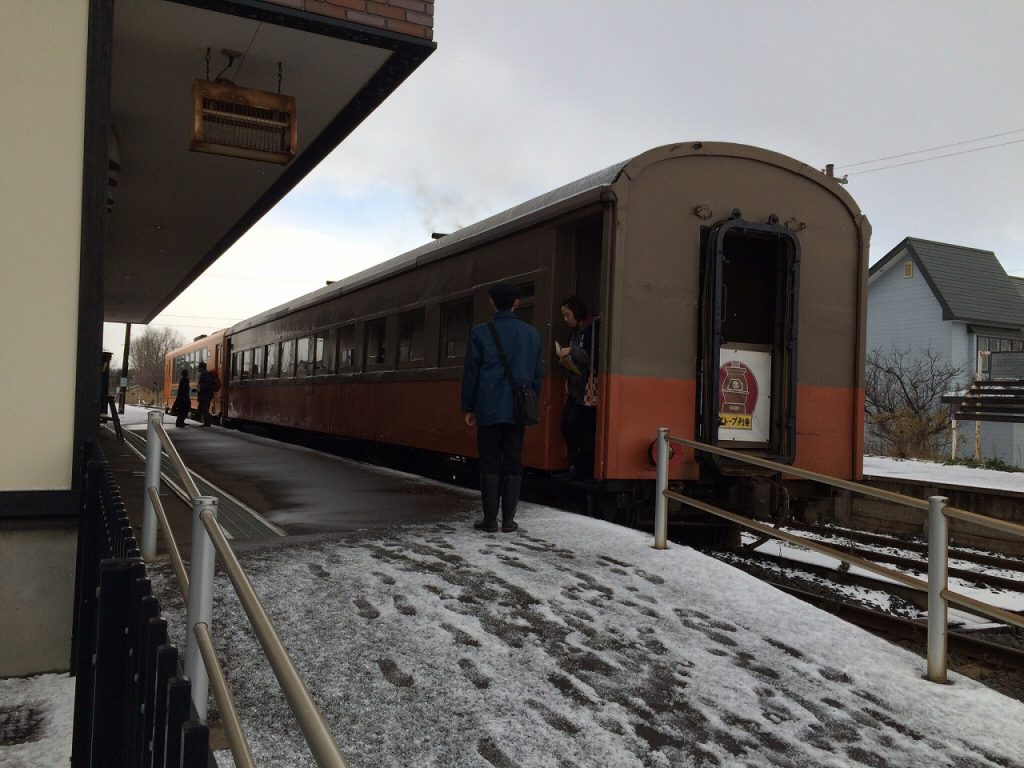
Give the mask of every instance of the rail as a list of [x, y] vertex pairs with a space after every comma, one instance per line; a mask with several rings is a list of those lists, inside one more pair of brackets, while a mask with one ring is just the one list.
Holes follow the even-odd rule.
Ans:
[[[193, 705], [202, 722], [207, 720], [208, 691], [211, 686], [224, 725], [235, 765], [239, 768], [251, 768], [254, 764], [251, 751], [213, 647], [210, 631], [215, 561], [218, 555], [301, 729], [316, 763], [321, 768], [346, 768], [346, 764], [324, 719], [292, 661], [216, 520], [217, 497], [201, 496], [185, 465], [163, 426], [161, 411], [151, 411], [148, 417], [142, 543], [142, 558], [151, 559], [155, 556], [158, 528], [163, 530], [166, 544], [187, 609], [187, 637], [185, 673], [192, 681]], [[182, 558], [159, 497], [162, 447], [176, 468], [193, 504], [190, 574], [186, 572]]]
[[[667, 507], [669, 499], [723, 518], [766, 535], [792, 542], [928, 594], [927, 663], [927, 679], [944, 684], [947, 677], [948, 604], [952, 603], [1019, 628], [1024, 628], [1024, 617], [948, 589], [948, 517], [1024, 537], [1024, 526], [987, 517], [946, 505], [947, 497], [935, 496], [923, 500], [832, 477], [687, 439], [670, 436], [668, 428], [658, 428], [656, 437], [657, 455], [655, 525], [655, 549], [667, 549]], [[668, 482], [669, 447], [671, 443], [753, 465], [928, 512], [928, 580], [922, 580], [829, 547], [812, 540], [783, 531], [670, 490]]]

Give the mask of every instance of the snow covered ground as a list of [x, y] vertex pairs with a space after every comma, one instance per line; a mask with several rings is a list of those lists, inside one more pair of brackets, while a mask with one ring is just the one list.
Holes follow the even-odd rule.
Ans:
[[31, 741], [0, 747], [0, 766], [7, 768], [64, 768], [70, 759], [73, 718], [75, 680], [66, 675], [48, 674], [29, 678], [0, 679], [0, 733], [20, 739], [28, 731], [32, 731]]
[[865, 456], [863, 468], [865, 476], [898, 478], [947, 485], [1010, 491], [1024, 493], [1024, 472], [1008, 472], [916, 460], [873, 456]]
[[[953, 673], [949, 687], [926, 682], [922, 659], [686, 547], [653, 551], [650, 536], [551, 509], [524, 504], [520, 535], [480, 535], [463, 519], [328, 537], [279, 540], [274, 545], [240, 552], [241, 561], [353, 768], [405, 765], [456, 768], [751, 766], [1024, 766], [1024, 705]], [[212, 630], [259, 766], [313, 766], [313, 762], [225, 577], [219, 575]], [[0, 711], [27, 704], [42, 714], [36, 742], [0, 747], [0, 767], [66, 766], [70, 748], [73, 679], [50, 674], [30, 679], [0, 681]], [[173, 575], [167, 566], [153, 571], [174, 635], [183, 636]]]
[[[923, 681], [923, 660], [684, 546], [658, 553], [644, 534], [545, 508], [526, 505], [522, 535], [483, 535], [470, 530], [466, 520], [398, 528], [242, 553], [245, 568], [332, 727], [350, 766], [579, 766], [1019, 766], [1024, 765], [1024, 705], [955, 674], [951, 687]], [[313, 766], [225, 579], [219, 583], [213, 630], [260, 765]], [[162, 570], [162, 598], [171, 601], [173, 575]]]

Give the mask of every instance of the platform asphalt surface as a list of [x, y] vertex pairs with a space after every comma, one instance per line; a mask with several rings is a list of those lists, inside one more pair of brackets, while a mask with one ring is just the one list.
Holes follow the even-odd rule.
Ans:
[[[534, 505], [523, 505], [521, 534], [481, 534], [470, 529], [478, 507], [475, 493], [226, 430], [191, 428], [171, 435], [188, 465], [262, 513], [289, 535], [231, 542], [352, 768], [404, 765], [455, 768], [750, 766], [948, 766], [958, 768], [1024, 768], [1024, 705], [957, 675], [948, 687], [922, 681], [923, 660], [683, 546], [657, 553], [644, 534]], [[259, 764], [285, 768], [315, 765], [224, 576], [218, 576], [212, 633]], [[183, 641], [182, 612], [169, 565], [159, 562], [150, 570], [176, 642]], [[232, 765], [227, 753], [218, 752], [220, 765]]]

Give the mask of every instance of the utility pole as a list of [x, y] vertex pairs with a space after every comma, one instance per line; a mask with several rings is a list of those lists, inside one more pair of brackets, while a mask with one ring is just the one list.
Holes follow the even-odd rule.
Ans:
[[126, 395], [128, 384], [129, 353], [131, 324], [126, 323], [123, 357], [119, 391], [119, 405], [118, 410], [119, 414], [124, 414], [125, 408]]

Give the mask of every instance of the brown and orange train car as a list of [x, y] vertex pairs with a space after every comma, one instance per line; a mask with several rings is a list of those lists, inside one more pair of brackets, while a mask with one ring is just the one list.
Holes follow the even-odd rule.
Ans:
[[[164, 384], [164, 396], [165, 408], [168, 412], [176, 397], [178, 384], [182, 369], [189, 369], [191, 410], [194, 415], [198, 407], [198, 363], [205, 362], [209, 370], [216, 371], [223, 382], [224, 376], [223, 370], [226, 357], [226, 334], [223, 329], [209, 334], [196, 337], [193, 341], [168, 353], [165, 359]], [[221, 390], [215, 394], [210, 407], [210, 416], [219, 421], [224, 413], [227, 396], [226, 387], [222, 386]]]
[[[470, 327], [490, 318], [487, 286], [499, 280], [517, 283], [526, 296], [519, 314], [542, 332], [547, 350], [568, 335], [560, 317], [560, 300], [573, 293], [582, 297], [602, 318], [595, 483], [616, 497], [620, 509], [649, 494], [656, 476], [649, 449], [660, 425], [674, 434], [751, 453], [840, 478], [855, 479], [861, 475], [865, 307], [870, 226], [851, 196], [832, 178], [797, 160], [766, 150], [738, 144], [690, 142], [656, 148], [238, 324], [227, 331], [231, 365], [227, 417], [467, 458], [475, 455], [474, 434], [458, 414], [461, 369]], [[566, 467], [566, 453], [559, 426], [565, 380], [552, 355], [545, 364], [541, 425], [528, 430], [523, 459], [529, 468], [552, 472]], [[720, 483], [731, 471], [681, 450], [671, 465], [671, 481]]]

